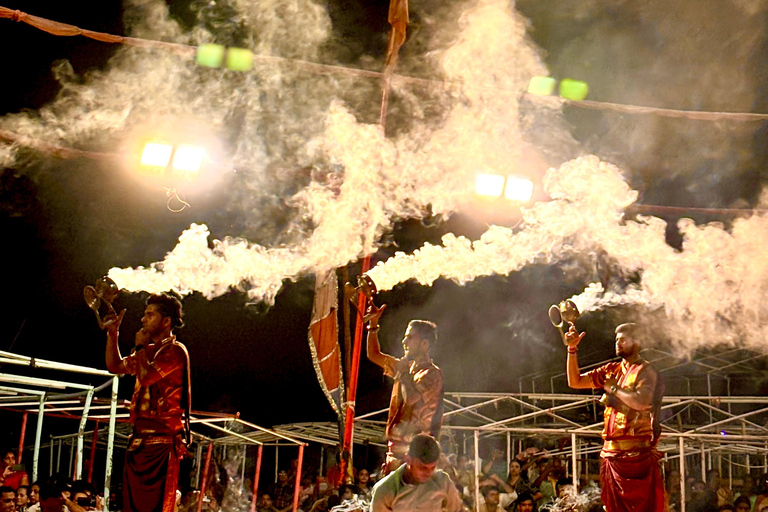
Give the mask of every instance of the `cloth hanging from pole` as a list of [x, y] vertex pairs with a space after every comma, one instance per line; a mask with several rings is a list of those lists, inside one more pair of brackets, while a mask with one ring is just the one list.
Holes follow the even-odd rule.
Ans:
[[338, 341], [338, 322], [337, 318], [338, 302], [338, 282], [334, 271], [330, 271], [324, 274], [318, 275], [316, 279], [314, 305], [308, 335], [308, 339], [314, 368], [321, 387], [330, 404], [337, 415], [342, 415], [341, 403], [344, 392], [341, 363], [340, 348]]

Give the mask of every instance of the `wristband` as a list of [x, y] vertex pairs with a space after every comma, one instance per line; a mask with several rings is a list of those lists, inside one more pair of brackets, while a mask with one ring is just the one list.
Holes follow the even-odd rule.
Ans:
[[570, 354], [576, 354], [578, 349], [577, 347], [573, 347], [569, 346], [567, 349], [567, 352]]
[[375, 326], [368, 325], [365, 329], [369, 332], [378, 332], [380, 328], [381, 327], [377, 325]]

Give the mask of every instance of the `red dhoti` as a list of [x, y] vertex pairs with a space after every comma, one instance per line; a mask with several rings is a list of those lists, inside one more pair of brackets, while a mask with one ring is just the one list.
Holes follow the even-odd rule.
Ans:
[[123, 483], [123, 512], [174, 512], [179, 475], [179, 466], [178, 445], [181, 441], [180, 436], [171, 436], [146, 439], [133, 439], [126, 456]]
[[664, 486], [659, 465], [659, 454], [654, 450], [648, 449], [640, 452], [634, 452], [625, 456], [610, 456], [601, 458], [600, 472], [602, 488], [601, 496], [606, 512], [663, 512], [665, 508]]

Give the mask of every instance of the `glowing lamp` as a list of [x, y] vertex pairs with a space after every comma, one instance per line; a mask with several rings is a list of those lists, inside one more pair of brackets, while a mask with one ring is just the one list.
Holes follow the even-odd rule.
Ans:
[[202, 166], [205, 155], [205, 150], [200, 147], [185, 145], [181, 145], [176, 148], [173, 160], [173, 170], [180, 171], [191, 174], [195, 174], [199, 172]]
[[197, 47], [196, 60], [200, 66], [216, 68], [220, 67], [224, 59], [224, 55], [226, 50], [224, 46], [216, 44], [206, 43], [208, 44], [202, 44]]
[[253, 68], [254, 55], [250, 50], [241, 48], [232, 47], [228, 49], [226, 57], [226, 62], [225, 64], [228, 69], [235, 71], [247, 71]]
[[532, 181], [524, 178], [513, 176], [508, 176], [505, 191], [505, 197], [512, 201], [519, 201], [524, 202], [531, 199], [533, 191], [533, 185]]
[[159, 143], [147, 143], [144, 147], [140, 161], [142, 166], [165, 168], [169, 163], [173, 149], [171, 145]]
[[553, 77], [534, 76], [530, 80], [527, 92], [533, 94], [545, 96], [553, 93], [557, 81]]
[[560, 81], [559, 90], [559, 94], [561, 97], [575, 101], [580, 101], [586, 99], [588, 92], [588, 86], [586, 82], [569, 79], [564, 79]]
[[488, 174], [478, 174], [476, 180], [476, 193], [484, 196], [499, 197], [502, 195], [504, 188], [504, 176]]

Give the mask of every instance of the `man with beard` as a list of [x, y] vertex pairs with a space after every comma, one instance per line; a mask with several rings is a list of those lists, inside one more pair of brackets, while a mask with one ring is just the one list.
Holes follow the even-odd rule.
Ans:
[[412, 320], [409, 324], [402, 341], [404, 356], [399, 359], [382, 352], [378, 338], [379, 320], [386, 306], [378, 308], [370, 303], [366, 316], [369, 320], [367, 342], [367, 355], [369, 360], [384, 369], [384, 374], [395, 380], [391, 396], [388, 418], [385, 430], [388, 448], [384, 468], [384, 475], [388, 474], [403, 463], [411, 440], [418, 434], [429, 434], [437, 439], [441, 425], [443, 402], [443, 376], [441, 371], [433, 362], [430, 356], [430, 350], [437, 340], [436, 324], [425, 320]]
[[173, 512], [176, 498], [180, 457], [186, 453], [185, 438], [188, 444], [189, 426], [189, 358], [186, 348], [176, 340], [173, 330], [183, 326], [181, 302], [175, 297], [164, 293], [152, 295], [147, 299], [145, 312], [141, 320], [142, 328], [135, 334], [135, 350], [125, 358], [121, 356], [118, 344], [119, 326], [126, 311], [105, 318], [104, 327], [107, 333], [106, 360], [107, 368], [111, 373], [136, 375], [136, 381], [131, 404], [130, 419], [133, 424], [133, 431], [126, 456], [123, 484], [124, 512]]
[[601, 496], [606, 512], [662, 512], [665, 507], [664, 486], [659, 465], [660, 455], [655, 449], [660, 434], [659, 415], [664, 389], [663, 378], [639, 355], [643, 334], [637, 324], [627, 323], [616, 327], [615, 355], [622, 357], [621, 362], [611, 362], [584, 374], [580, 373], [576, 349], [586, 333], [580, 333], [573, 327], [563, 336], [567, 347], [567, 376], [569, 387], [576, 389], [603, 389], [605, 403], [603, 436], [604, 444], [601, 453]]

